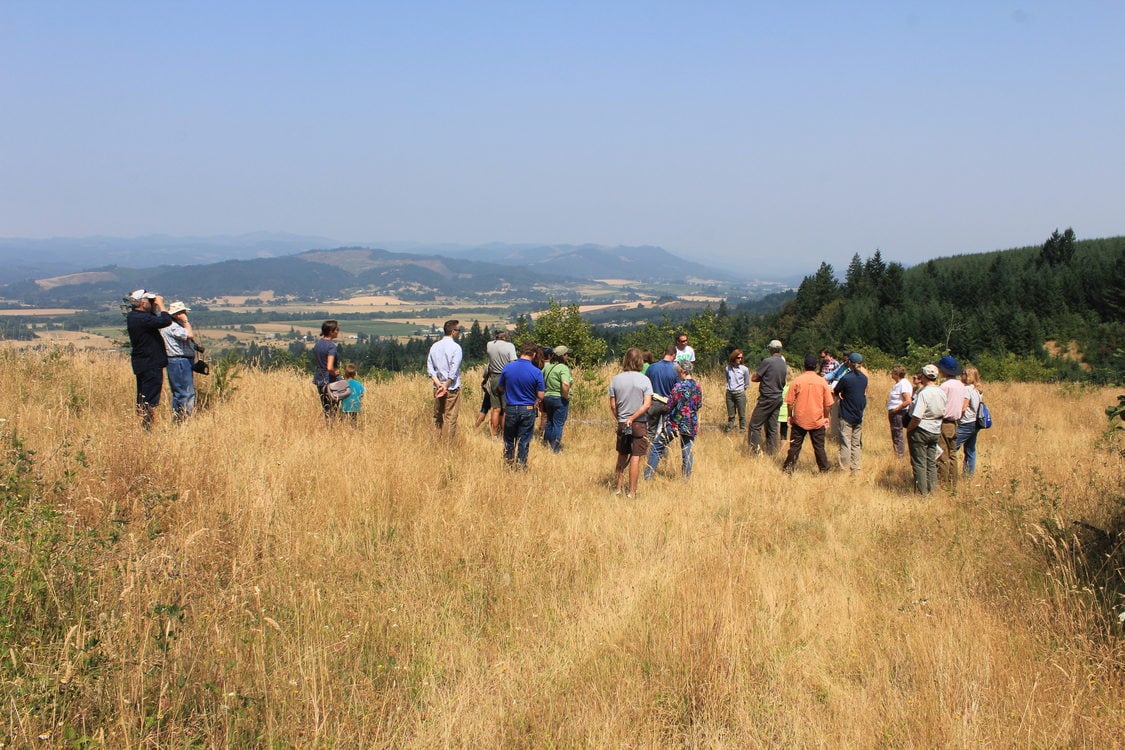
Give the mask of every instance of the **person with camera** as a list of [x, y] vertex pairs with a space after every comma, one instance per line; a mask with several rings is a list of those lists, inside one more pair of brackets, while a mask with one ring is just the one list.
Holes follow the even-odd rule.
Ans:
[[[628, 498], [635, 498], [637, 494], [641, 462], [649, 453], [648, 430], [648, 419], [654, 391], [652, 381], [640, 372], [643, 365], [643, 351], [638, 348], [629, 348], [623, 357], [623, 371], [612, 378], [608, 392], [608, 405], [616, 425], [616, 437], [615, 494], [620, 495], [624, 489]], [[628, 472], [626, 485], [626, 467]]]
[[155, 408], [159, 405], [164, 369], [169, 363], [161, 331], [173, 323], [171, 315], [165, 310], [163, 296], [138, 288], [123, 300], [130, 308], [126, 316], [127, 329], [131, 345], [131, 365], [136, 378], [136, 407], [144, 429], [150, 430], [153, 424]]
[[190, 416], [194, 409], [196, 400], [193, 369], [196, 348], [191, 327], [187, 314], [191, 310], [182, 301], [174, 301], [169, 305], [168, 314], [174, 319], [172, 324], [160, 330], [168, 359], [167, 373], [171, 394], [171, 403], [174, 422], [180, 422]]

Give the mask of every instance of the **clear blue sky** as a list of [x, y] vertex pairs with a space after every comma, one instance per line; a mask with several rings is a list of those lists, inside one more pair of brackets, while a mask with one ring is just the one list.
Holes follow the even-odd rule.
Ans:
[[657, 244], [686, 257], [760, 273], [811, 272], [824, 259], [841, 269], [855, 251], [912, 264], [932, 256], [1040, 243], [1056, 228], [1074, 227], [1080, 238], [1125, 234], [1125, 2], [533, 2], [216, 2], [0, 0], [0, 237], [236, 234], [261, 230], [323, 235], [347, 241], [506, 242]]

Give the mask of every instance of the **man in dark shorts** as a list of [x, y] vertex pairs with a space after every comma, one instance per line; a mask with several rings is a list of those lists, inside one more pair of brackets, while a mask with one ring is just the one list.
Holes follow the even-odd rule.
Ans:
[[625, 467], [629, 467], [628, 478], [629, 482], [628, 497], [635, 498], [640, 477], [640, 467], [649, 450], [649, 442], [647, 438], [647, 415], [652, 402], [653, 387], [650, 380], [640, 372], [643, 366], [643, 351], [637, 348], [630, 348], [624, 356], [623, 371], [611, 380], [608, 393], [610, 410], [615, 420], [617, 460], [615, 470], [616, 494], [621, 494], [625, 481]]

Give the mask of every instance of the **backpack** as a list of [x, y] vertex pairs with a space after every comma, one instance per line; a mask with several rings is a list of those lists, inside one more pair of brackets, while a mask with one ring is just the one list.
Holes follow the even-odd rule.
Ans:
[[976, 423], [977, 429], [989, 429], [992, 425], [992, 418], [989, 410], [982, 399], [977, 410]]
[[347, 379], [341, 379], [329, 383], [324, 387], [324, 391], [330, 400], [338, 402], [347, 399], [351, 394], [351, 389]]

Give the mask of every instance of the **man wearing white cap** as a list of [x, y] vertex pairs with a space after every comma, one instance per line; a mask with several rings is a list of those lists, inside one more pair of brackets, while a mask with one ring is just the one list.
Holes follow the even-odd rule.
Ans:
[[769, 356], [762, 360], [757, 370], [751, 374], [751, 381], [759, 383], [759, 395], [757, 403], [749, 421], [748, 442], [752, 454], [759, 454], [762, 449], [762, 432], [765, 431], [765, 452], [769, 455], [775, 454], [779, 446], [779, 433], [778, 416], [783, 400], [784, 389], [788, 373], [788, 367], [781, 353], [782, 343], [775, 338], [768, 343]]
[[152, 429], [154, 410], [158, 406], [163, 378], [163, 370], [169, 363], [160, 330], [172, 324], [172, 317], [163, 309], [164, 303], [163, 297], [139, 288], [124, 299], [130, 307], [126, 320], [131, 346], [131, 365], [136, 378], [136, 407], [145, 429]]
[[168, 314], [174, 319], [172, 324], [160, 330], [168, 359], [167, 370], [168, 380], [172, 396], [173, 419], [180, 422], [193, 412], [196, 399], [193, 371], [195, 352], [192, 329], [187, 314], [191, 310], [182, 301], [174, 301], [169, 305]]

